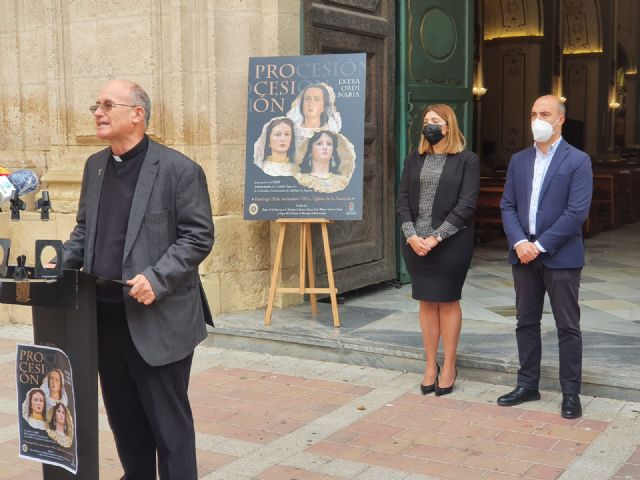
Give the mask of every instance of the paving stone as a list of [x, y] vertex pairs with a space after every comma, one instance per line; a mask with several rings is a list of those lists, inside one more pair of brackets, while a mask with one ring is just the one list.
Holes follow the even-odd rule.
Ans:
[[[206, 361], [193, 375], [191, 395], [197, 432], [199, 478], [210, 480], [284, 480], [375, 479], [426, 480], [435, 478], [474, 480], [501, 480], [518, 477], [536, 479], [569, 478], [610, 478], [617, 474], [634, 477], [640, 458], [640, 403], [587, 397], [585, 416], [572, 422], [562, 419], [552, 402], [531, 402], [516, 408], [497, 407], [494, 402], [502, 387], [486, 383], [459, 379], [453, 394], [445, 398], [420, 395], [417, 389], [421, 376], [417, 374], [351, 366], [333, 375], [327, 365], [338, 368], [340, 364], [304, 359], [301, 369], [288, 358], [219, 349], [209, 351], [205, 345], [196, 351], [196, 363], [201, 352]], [[14, 389], [7, 398], [0, 397], [0, 437], [7, 437], [0, 445], [0, 479], [31, 478], [41, 470], [38, 463], [17, 459], [17, 422]], [[101, 479], [119, 479], [122, 473], [106, 417], [101, 409], [99, 438]], [[0, 362], [0, 379], [12, 379], [14, 364]], [[560, 399], [556, 394], [543, 390], [543, 398]], [[5, 338], [0, 326], [0, 340]]]

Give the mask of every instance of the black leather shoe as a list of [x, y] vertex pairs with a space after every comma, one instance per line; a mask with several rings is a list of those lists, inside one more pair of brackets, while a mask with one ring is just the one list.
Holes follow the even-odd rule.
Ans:
[[421, 384], [420, 388], [422, 395], [427, 395], [425, 394], [433, 393], [436, 389], [437, 376], [439, 375], [440, 370], [440, 366], [436, 363], [437, 368], [436, 381], [434, 381], [434, 383], [429, 385], [425, 385]]
[[563, 397], [561, 411], [561, 417], [568, 419], [574, 419], [578, 418], [582, 416], [582, 411], [580, 399], [578, 394], [563, 393]]
[[541, 397], [538, 389], [533, 390], [529, 389], [519, 386], [517, 386], [514, 390], [509, 393], [502, 396], [497, 399], [497, 404], [501, 406], [513, 406], [518, 405], [524, 402], [531, 401], [539, 400]]
[[448, 387], [441, 388], [439, 385], [436, 385], [435, 391], [435, 395], [437, 396], [441, 396], [446, 395], [452, 393], [455, 382], [456, 381], [458, 372], [456, 366], [455, 372], [455, 376], [452, 384]]

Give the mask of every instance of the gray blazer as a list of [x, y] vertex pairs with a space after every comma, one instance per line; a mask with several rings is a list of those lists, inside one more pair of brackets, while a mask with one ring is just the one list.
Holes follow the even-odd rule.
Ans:
[[[211, 317], [198, 274], [198, 267], [212, 249], [214, 236], [211, 207], [205, 175], [201, 167], [181, 153], [149, 140], [149, 146], [141, 168], [132, 203], [125, 241], [122, 269], [124, 281], [142, 273], [150, 281], [157, 300], [147, 307], [128, 297], [128, 288], [123, 293], [128, 324], [132, 339], [142, 358], [151, 366], [161, 366], [180, 360], [192, 353], [196, 345], [206, 337], [205, 321], [211, 323]], [[76, 224], [63, 250], [65, 268], [82, 269], [90, 274], [93, 263], [98, 211], [104, 175], [111, 149], [105, 149], [89, 157], [84, 170]]]

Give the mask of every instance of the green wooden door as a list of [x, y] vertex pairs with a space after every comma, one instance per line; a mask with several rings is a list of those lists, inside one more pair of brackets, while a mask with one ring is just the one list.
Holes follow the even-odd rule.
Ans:
[[[398, 130], [398, 174], [401, 174], [405, 155], [417, 147], [422, 128], [421, 115], [428, 104], [446, 103], [455, 110], [461, 129], [470, 147], [473, 129], [472, 65], [473, 59], [474, 15], [473, 0], [400, 0], [399, 5], [399, 65]], [[404, 282], [410, 281], [400, 254], [398, 263], [400, 279]], [[405, 241], [400, 232], [398, 241]]]

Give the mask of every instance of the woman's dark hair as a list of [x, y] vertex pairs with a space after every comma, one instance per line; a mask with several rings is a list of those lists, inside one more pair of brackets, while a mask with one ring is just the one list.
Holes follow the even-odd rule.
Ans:
[[67, 410], [63, 403], [57, 402], [52, 409], [51, 418], [49, 422], [49, 426], [50, 430], [56, 430], [56, 414], [61, 406], [65, 413], [64, 431], [65, 435], [68, 435], [67, 412]]
[[324, 85], [320, 84], [313, 84], [304, 88], [302, 92], [300, 103], [300, 112], [303, 118], [303, 123], [306, 121], [303, 110], [304, 104], [304, 99], [306, 91], [310, 88], [317, 88], [321, 90], [323, 97], [324, 109], [320, 117], [320, 127], [328, 124], [329, 117], [330, 113], [330, 100], [329, 93], [327, 89]]
[[294, 161], [295, 155], [295, 138], [294, 125], [291, 119], [287, 118], [279, 118], [271, 121], [268, 126], [266, 131], [265, 140], [265, 146], [264, 153], [262, 161], [266, 161], [267, 157], [272, 154], [272, 150], [270, 146], [270, 136], [274, 128], [278, 125], [282, 123], [286, 124], [290, 127], [291, 131], [291, 142], [289, 148], [287, 152], [287, 156], [290, 162]]
[[322, 130], [317, 132], [309, 139], [305, 155], [300, 166], [300, 173], [310, 173], [312, 170], [312, 149], [314, 144], [319, 140], [322, 135], [327, 135], [332, 139], [333, 145], [332, 158], [330, 162], [329, 169], [330, 173], [339, 173], [340, 159], [338, 152], [338, 138], [336, 134], [327, 130]]
[[46, 402], [46, 396], [43, 390], [39, 389], [33, 389], [29, 392], [28, 399], [28, 416], [32, 416], [32, 400], [33, 396], [37, 393], [41, 394], [43, 398], [43, 402], [47, 403]]

